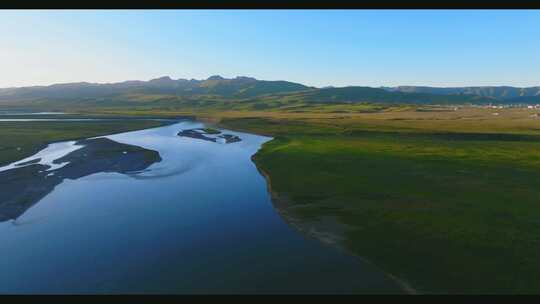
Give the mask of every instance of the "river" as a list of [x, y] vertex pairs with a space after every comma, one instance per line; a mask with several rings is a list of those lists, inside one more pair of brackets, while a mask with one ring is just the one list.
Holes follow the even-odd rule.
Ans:
[[[222, 130], [226, 133], [238, 136], [242, 141], [227, 143], [177, 136], [178, 131], [203, 127], [202, 122], [182, 121], [172, 125], [102, 137], [91, 147], [75, 150], [72, 142], [54, 144], [46, 148], [57, 154], [61, 147], [73, 156], [53, 163], [45, 150], [38, 159], [28, 158], [22, 165], [0, 170], [0, 183], [5, 200], [15, 201], [3, 210], [0, 195], [0, 213], [4, 212], [4, 220], [0, 222], [0, 293], [292, 293], [401, 293], [399, 286], [374, 266], [301, 234], [283, 221], [274, 209], [265, 182], [250, 158], [270, 138], [251, 134]], [[83, 157], [102, 157], [103, 146], [115, 153], [115, 162], [104, 159], [91, 163]], [[13, 175], [16, 170], [26, 170], [28, 175]], [[118, 152], [130, 157], [126, 162]], [[119, 150], [110, 149], [112, 142]], [[24, 207], [18, 204], [24, 198]]]

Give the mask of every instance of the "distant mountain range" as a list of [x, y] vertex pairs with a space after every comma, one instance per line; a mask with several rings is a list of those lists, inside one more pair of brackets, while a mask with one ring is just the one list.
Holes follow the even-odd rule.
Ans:
[[470, 95], [486, 97], [504, 100], [510, 100], [520, 102], [525, 102], [526, 100], [530, 100], [536, 102], [540, 101], [540, 86], [523, 88], [507, 86], [487, 86], [465, 87], [451, 87], [443, 88], [439, 87], [417, 86], [399, 86], [397, 87], [384, 87], [382, 88], [390, 92], [419, 93], [445, 95]]
[[248, 77], [238, 77], [231, 79], [227, 79], [220, 76], [212, 76], [205, 80], [181, 79], [174, 80], [166, 76], [148, 81], [128, 81], [116, 83], [102, 84], [82, 82], [76, 83], [56, 84], [48, 86], [37, 86], [16, 88], [0, 89], [0, 99], [13, 98], [91, 98], [124, 94], [169, 94], [182, 96], [205, 95], [213, 95], [228, 98], [244, 98], [273, 93], [284, 93], [305, 90], [312, 88], [299, 84], [285, 81], [264, 81]]
[[141, 106], [200, 107], [210, 105], [223, 108], [247, 107], [263, 109], [293, 104], [298, 105], [320, 103], [357, 103], [414, 104], [479, 104], [540, 103], [540, 87], [519, 88], [506, 86], [494, 87], [467, 87], [445, 88], [414, 86], [384, 87], [378, 88], [356, 86], [316, 88], [297, 83], [285, 81], [266, 81], [248, 77], [224, 78], [220, 76], [212, 76], [205, 80], [187, 79], [174, 79], [167, 76], [147, 81], [130, 81], [103, 84], [82, 82], [39, 86], [0, 89], [0, 106], [10, 106], [75, 107], [102, 107]]

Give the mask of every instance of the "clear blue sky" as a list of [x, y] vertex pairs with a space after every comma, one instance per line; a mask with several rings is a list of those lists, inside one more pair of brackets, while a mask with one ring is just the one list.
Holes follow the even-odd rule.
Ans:
[[526, 10], [470, 10], [439, 11], [435, 10], [374, 10], [356, 11], [334, 10], [215, 10], [197, 10], [65, 11], [0, 11], [0, 87], [32, 85], [82, 81], [97, 82], [111, 82], [136, 79], [145, 80], [166, 75], [176, 78], [204, 78], [216, 74], [226, 77], [247, 76], [270, 80], [288, 80], [316, 86], [364, 85], [369, 86], [418, 85], [443, 86], [492, 85], [540, 86], [540, 11]]

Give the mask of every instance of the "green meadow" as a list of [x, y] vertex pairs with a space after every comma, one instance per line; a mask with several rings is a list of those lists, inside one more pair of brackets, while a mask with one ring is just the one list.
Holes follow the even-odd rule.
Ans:
[[306, 234], [371, 262], [420, 293], [534, 293], [540, 289], [540, 263], [537, 258], [540, 253], [540, 120], [531, 111], [524, 109], [491, 109], [471, 107], [397, 106], [360, 104], [356, 105], [337, 104], [333, 105], [312, 105], [303, 109], [259, 110], [174, 109], [157, 107], [152, 109], [92, 109], [83, 112], [84, 116], [103, 115], [126, 118], [113, 121], [57, 122], [0, 122], [0, 165], [30, 156], [49, 142], [75, 139], [158, 126], [164, 122], [128, 118], [193, 116], [209, 125], [273, 136], [252, 158], [268, 181], [276, 209], [286, 221]]
[[537, 132], [539, 121], [515, 118], [527, 116], [508, 112], [505, 119], [478, 119], [476, 124], [461, 124], [455, 120], [423, 119], [404, 113], [401, 120], [383, 119], [368, 121], [359, 118], [339, 120], [332, 118], [248, 117], [223, 119], [219, 124], [231, 128], [275, 136], [253, 157], [257, 166], [268, 176], [276, 207], [284, 217], [309, 235], [331, 243], [375, 264], [421, 293], [534, 293], [540, 289], [540, 263], [537, 258], [540, 253], [540, 136]]

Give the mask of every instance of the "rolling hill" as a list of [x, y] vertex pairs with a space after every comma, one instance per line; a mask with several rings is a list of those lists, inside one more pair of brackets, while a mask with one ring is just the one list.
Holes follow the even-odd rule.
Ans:
[[366, 87], [349, 86], [351, 87], [333, 88], [326, 88], [289, 94], [295, 96], [300, 100], [310, 103], [356, 103], [360, 102], [394, 104], [449, 104], [472, 103], [489, 103], [495, 101], [491, 98], [472, 95], [462, 96], [419, 93], [390, 92], [383, 89]]
[[540, 100], [540, 86], [534, 87], [521, 88], [508, 86], [487, 86], [465, 87], [449, 87], [445, 88], [439, 87], [415, 86], [399, 86], [397, 87], [385, 87], [384, 89], [390, 92], [417, 93], [421, 93], [443, 95], [472, 95], [493, 98], [503, 100], [519, 102], [535, 102]]
[[40, 86], [16, 88], [0, 89], [0, 100], [17, 99], [48, 98], [58, 98], [62, 99], [110, 97], [119, 95], [140, 94], [161, 94], [181, 96], [210, 95], [228, 98], [239, 98], [252, 97], [265, 94], [291, 92], [312, 89], [300, 84], [284, 81], [263, 81], [247, 77], [239, 77], [228, 79], [217, 76], [212, 76], [205, 80], [185, 79], [174, 80], [167, 76], [148, 81], [128, 81], [116, 83], [101, 84], [84, 82], [78, 83], [57, 84], [48, 86]]
[[523, 88], [507, 87], [474, 87], [452, 88], [419, 87], [409, 86], [376, 88], [359, 86], [316, 88], [297, 83], [285, 81], [269, 81], [246, 77], [225, 78], [216, 75], [203, 80], [189, 79], [173, 79], [167, 76], [145, 81], [134, 80], [115, 83], [94, 83], [82, 82], [28, 87], [0, 89], [0, 107], [42, 108], [51, 109], [121, 107], [167, 107], [176, 108], [255, 109], [261, 110], [293, 105], [298, 106], [317, 104], [375, 103], [380, 104], [467, 104], [540, 103], [540, 87]]

